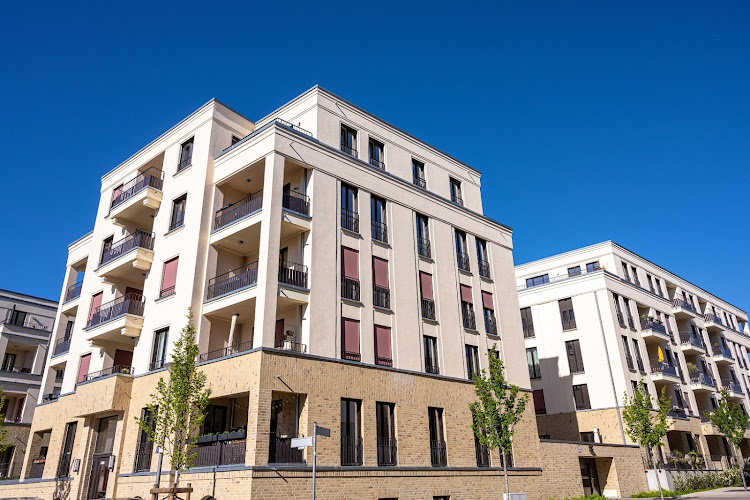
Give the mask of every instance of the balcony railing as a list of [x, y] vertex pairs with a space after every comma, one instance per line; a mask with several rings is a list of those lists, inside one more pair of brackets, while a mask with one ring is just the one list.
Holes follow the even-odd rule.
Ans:
[[534, 326], [532, 325], [528, 325], [524, 324], [523, 326], [523, 330], [524, 338], [531, 338], [535, 337], [535, 333]]
[[87, 328], [91, 328], [125, 315], [129, 314], [137, 316], [143, 316], [144, 310], [145, 300], [142, 295], [133, 293], [127, 293], [127, 294], [107, 303], [100, 305], [93, 310], [90, 318], [87, 324]]
[[373, 285], [373, 306], [386, 309], [390, 309], [390, 289], [388, 288], [377, 285]]
[[208, 285], [206, 300], [210, 300], [217, 297], [238, 291], [247, 287], [257, 284], [258, 272], [258, 262], [255, 261], [222, 274], [209, 280]]
[[105, 264], [127, 253], [136, 248], [141, 248], [152, 251], [154, 247], [154, 233], [149, 233], [139, 229], [114, 243], [103, 251], [100, 262], [100, 266]]
[[658, 332], [664, 335], [668, 335], [667, 334], [666, 328], [662, 322], [658, 320], [654, 320], [646, 318], [641, 318], [641, 331], [652, 330]]
[[457, 252], [457, 265], [460, 270], [466, 271], [470, 271], [470, 263], [469, 256], [465, 253], [461, 252]]
[[651, 374], [662, 374], [674, 377], [679, 378], [675, 367], [667, 363], [662, 362], [659, 362], [652, 366]]
[[479, 260], [481, 261], [478, 261], [478, 265], [479, 275], [482, 277], [487, 278], [491, 278], [490, 266], [489, 262], [483, 260]]
[[151, 459], [153, 452], [153, 442], [147, 441], [138, 444], [136, 448], [133, 472], [137, 472], [150, 471], [151, 465]]
[[84, 381], [89, 381], [94, 380], [108, 376], [114, 374], [132, 375], [133, 371], [132, 366], [126, 365], [114, 365], [114, 366], [107, 368], [94, 372], [89, 373], [84, 377]]
[[369, 160], [369, 164], [378, 168], [385, 170], [385, 163], [382, 161], [372, 157], [370, 157]]
[[362, 438], [358, 436], [341, 436], [341, 466], [358, 466], [362, 465]]
[[162, 171], [155, 167], [151, 167], [137, 176], [132, 180], [124, 184], [119, 188], [119, 192], [112, 200], [110, 210], [123, 203], [141, 191], [149, 187], [161, 190], [163, 186]]
[[722, 383], [723, 389], [727, 390], [732, 393], [739, 394], [745, 394], [740, 384], [731, 380], [726, 379], [722, 379]]
[[447, 467], [447, 454], [446, 445], [445, 441], [438, 441], [430, 440], [430, 447], [431, 465], [434, 467]]
[[700, 411], [700, 420], [702, 424], [711, 423], [710, 416], [711, 414], [712, 416], [712, 412]]
[[197, 455], [191, 467], [209, 467], [225, 465], [241, 464], [245, 464], [246, 446], [246, 439], [238, 440], [217, 442], [204, 446], [197, 446], [191, 450]]
[[461, 205], [464, 205], [463, 200], [460, 194], [456, 193], [451, 193], [451, 201], [454, 203]]
[[690, 376], [690, 382], [693, 384], [699, 384], [714, 387], [716, 386], [712, 377], [706, 374], [702, 373], [695, 373]]
[[388, 242], [387, 224], [381, 221], [371, 220], [371, 233], [372, 239], [386, 243]]
[[342, 353], [342, 359], [344, 359], [352, 361], [357, 361], [357, 362], [361, 361], [361, 354], [362, 353], [353, 351], [343, 350]]
[[490, 467], [490, 456], [488, 447], [477, 442], [475, 442], [475, 448], [477, 463], [477, 467]]
[[712, 345], [712, 352], [714, 356], [721, 356], [725, 357], [729, 359], [734, 359], [731, 351], [728, 347], [719, 345]]
[[164, 368], [167, 359], [163, 358], [162, 359], [158, 359], [150, 362], [149, 365], [149, 371], [153, 371], [158, 370]]
[[357, 233], [359, 233], [359, 217], [357, 213], [343, 208], [341, 210], [341, 228]]
[[417, 237], [417, 246], [418, 254], [423, 257], [431, 258], [431, 247], [429, 239]]
[[384, 437], [377, 437], [377, 458], [379, 466], [397, 466], [397, 442], [396, 438]]
[[44, 325], [39, 322], [37, 318], [31, 315], [13, 317], [11, 313], [12, 311], [8, 310], [7, 316], [0, 324], [4, 324], [22, 327], [31, 329], [47, 331], [49, 326]]
[[341, 297], [352, 300], [359, 301], [360, 299], [360, 283], [358, 279], [352, 278], [346, 276], [342, 276], [341, 281]]
[[486, 332], [487, 334], [496, 335], [498, 331], [497, 326], [497, 322], [493, 312], [485, 309], [484, 314], [484, 320]]
[[289, 261], [280, 261], [279, 270], [278, 282], [302, 288], [308, 288], [308, 275], [307, 266]]
[[252, 349], [252, 341], [248, 341], [237, 345], [211, 351], [199, 355], [196, 362], [200, 363], [210, 361], [241, 352], [244, 352]]
[[476, 322], [475, 315], [472, 305], [463, 301], [461, 305], [462, 312], [462, 316], [463, 324], [464, 328], [472, 330], [476, 330]]
[[439, 374], [440, 372], [438, 364], [436, 359], [434, 359], [427, 357], [425, 360], [425, 371], [426, 373], [435, 374]]
[[678, 298], [674, 298], [673, 301], [673, 305], [674, 307], [678, 307], [689, 311], [695, 314], [697, 314], [697, 313], [694, 308], [690, 303], [683, 299]]
[[414, 184], [424, 189], [426, 189], [426, 182], [425, 178], [421, 177], [415, 175], [414, 177], [413, 175], [413, 184]]
[[343, 152], [352, 156], [357, 157], [358, 157], [358, 151], [355, 147], [346, 145], [342, 143], [340, 149]]
[[707, 322], [712, 322], [718, 325], [723, 327], [725, 326], [719, 317], [711, 313], [708, 313], [704, 315], [704, 321]]
[[421, 312], [422, 318], [432, 320], [436, 320], [435, 304], [434, 300], [425, 298], [421, 298]]
[[63, 354], [69, 351], [71, 343], [71, 337], [64, 337], [57, 340], [55, 346], [53, 354], [55, 356]]
[[269, 463], [302, 463], [303, 461], [301, 449], [293, 448], [291, 446], [291, 437], [282, 438], [278, 437], [275, 437], [271, 439], [269, 447]]
[[81, 295], [83, 281], [82, 280], [67, 288], [65, 296], [64, 302], [68, 302], [77, 298]]
[[34, 460], [30, 467], [30, 471], [28, 477], [30, 479], [38, 479], [42, 478], [46, 463], [46, 458], [41, 458]]
[[285, 209], [308, 216], [310, 215], [310, 204], [309, 197], [295, 192], [287, 192], [283, 194], [282, 201], [282, 205]]
[[680, 332], [680, 340], [682, 345], [691, 345], [701, 349], [705, 349], [704, 345], [700, 338], [693, 334], [688, 332]]
[[263, 190], [258, 191], [250, 194], [238, 201], [230, 204], [216, 211], [214, 222], [214, 230], [217, 230], [262, 209], [263, 195]]
[[381, 366], [386, 366], [391, 367], [393, 364], [392, 358], [388, 357], [375, 356], [375, 364]]

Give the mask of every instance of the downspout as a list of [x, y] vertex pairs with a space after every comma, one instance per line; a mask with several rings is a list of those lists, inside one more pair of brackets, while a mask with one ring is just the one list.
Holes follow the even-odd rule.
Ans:
[[607, 343], [599, 304], [597, 291], [594, 291], [595, 300], [602, 338], [603, 341], [609, 374], [615, 400], [615, 406], [617, 410], [618, 420], [621, 432], [622, 443], [627, 444], [622, 418], [621, 409], [616, 391], [615, 382], [611, 365]]
[[232, 316], [231, 320], [229, 336], [228, 342], [228, 346], [231, 350], [234, 346], [234, 335], [236, 324], [237, 319], [239, 315], [239, 313], [237, 313]]

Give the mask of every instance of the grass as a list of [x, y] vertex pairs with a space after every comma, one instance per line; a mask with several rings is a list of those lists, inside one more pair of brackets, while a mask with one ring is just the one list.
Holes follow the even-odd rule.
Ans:
[[[715, 489], [721, 488], [724, 486], [717, 486], [715, 487], [696, 489], [680, 490], [682, 491], [668, 490], [664, 489], [663, 492], [664, 497], [673, 497], [699, 492], [705, 491], [709, 491]], [[632, 495], [632, 498], [657, 498], [661, 496], [658, 490], [655, 491], [646, 491], [637, 493]]]

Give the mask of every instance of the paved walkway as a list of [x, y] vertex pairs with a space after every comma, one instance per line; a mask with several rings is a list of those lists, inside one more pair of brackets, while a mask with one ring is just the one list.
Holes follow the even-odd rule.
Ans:
[[717, 499], [726, 500], [746, 500], [750, 499], [750, 489], [746, 492], [742, 486], [737, 487], [722, 488], [680, 496], [680, 499], [702, 500], [704, 499], [719, 500]]

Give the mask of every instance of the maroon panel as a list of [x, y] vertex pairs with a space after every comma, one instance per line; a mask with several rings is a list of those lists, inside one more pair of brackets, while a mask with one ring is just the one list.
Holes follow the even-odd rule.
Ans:
[[388, 261], [377, 257], [373, 257], [373, 272], [374, 284], [385, 288], [389, 288], [388, 269]]
[[375, 325], [375, 355], [378, 357], [391, 359], [392, 355], [391, 350], [391, 329], [387, 327]]
[[114, 201], [122, 192], [122, 183], [113, 190], [112, 198], [112, 201]]
[[359, 321], [343, 318], [342, 319], [342, 326], [344, 351], [358, 353], [360, 352]]
[[78, 376], [77, 383], [84, 381], [88, 373], [91, 357], [91, 353], [81, 356], [80, 360]]
[[433, 294], [432, 279], [432, 275], [424, 272], [420, 272], [421, 297], [427, 299], [434, 300]]
[[174, 258], [164, 263], [164, 267], [163, 278], [161, 290], [166, 290], [175, 286], [176, 282], [176, 277], [178, 266], [179, 257]]
[[143, 295], [143, 290], [141, 289], [134, 288], [130, 287], [126, 287], [125, 294], [125, 295], [132, 294]]
[[539, 389], [533, 391], [533, 399], [536, 413], [541, 414], [546, 413], [546, 409], [543, 390]]
[[92, 296], [90, 311], [88, 320], [91, 321], [92, 318], [94, 313], [95, 313], [97, 308], [102, 304], [103, 292], [100, 292]]
[[117, 349], [116, 348], [113, 362], [113, 366], [131, 366], [132, 362], [133, 353], [129, 351]]
[[280, 319], [276, 321], [275, 328], [275, 342], [274, 347], [281, 347], [283, 339], [284, 331], [284, 319]]
[[473, 299], [471, 287], [461, 284], [463, 285], [460, 285], [461, 296], [461, 300], [464, 302], [473, 303]]
[[490, 310], [494, 310], [494, 306], [492, 293], [486, 292], [487, 291], [482, 291], [482, 297], [483, 307]]
[[342, 266], [343, 275], [347, 277], [355, 279], [359, 279], [359, 272], [358, 251], [351, 249], [347, 247], [342, 247]]

